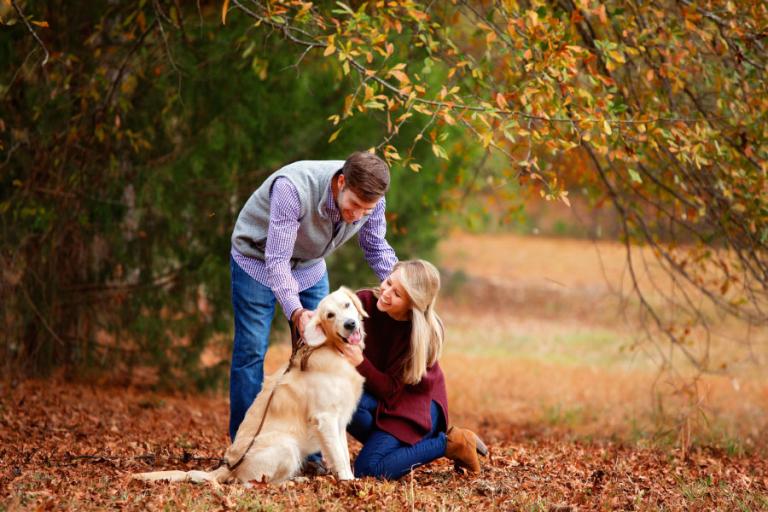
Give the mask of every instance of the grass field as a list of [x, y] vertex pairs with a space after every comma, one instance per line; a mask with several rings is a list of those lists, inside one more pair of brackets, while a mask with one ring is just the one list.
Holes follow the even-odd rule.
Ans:
[[[454, 403], [460, 407], [465, 400], [468, 409], [484, 418], [493, 417], [505, 423], [531, 423], [563, 428], [567, 433], [620, 439], [629, 441], [674, 440], [680, 429], [689, 429], [692, 441], [727, 446], [734, 451], [765, 447], [768, 437], [768, 380], [765, 376], [768, 348], [766, 332], [755, 332], [750, 347], [737, 345], [715, 332], [709, 351], [712, 360], [727, 363], [727, 371], [702, 375], [691, 381], [693, 372], [680, 352], [646, 339], [636, 303], [627, 286], [626, 255], [619, 243], [503, 235], [476, 235], [457, 233], [440, 245], [441, 265], [447, 274], [443, 314], [450, 335], [444, 360]], [[643, 278], [661, 280], [665, 277], [651, 262], [651, 254], [644, 255], [649, 261]], [[674, 371], [659, 372], [662, 361], [671, 362]], [[493, 397], [482, 389], [493, 387]], [[496, 408], [496, 399], [504, 401]]]
[[[0, 510], [100, 509], [167, 510], [768, 510], [768, 463], [766, 457], [768, 382], [764, 376], [765, 342], [757, 332], [750, 360], [742, 358], [743, 349], [718, 341], [711, 350], [724, 360], [734, 359], [728, 373], [702, 376], [692, 384], [682, 359], [672, 351], [663, 354], [681, 367], [682, 378], [671, 371], [659, 373], [660, 348], [643, 339], [639, 316], [622, 307], [623, 252], [618, 245], [503, 235], [486, 236], [456, 234], [440, 244], [440, 265], [446, 275], [440, 308], [448, 333], [442, 363], [449, 386], [449, 410], [452, 422], [478, 430], [492, 450], [480, 476], [457, 474], [445, 458], [418, 469], [397, 483], [365, 479], [339, 485], [330, 476], [249, 489], [233, 485], [218, 490], [196, 484], [155, 485], [129, 481], [130, 472], [158, 469], [211, 467], [226, 448], [227, 398], [224, 394], [193, 395], [151, 392], [146, 387], [67, 383], [59, 379], [23, 382], [0, 390]], [[267, 370], [276, 368], [289, 355], [285, 341], [269, 348]], [[351, 441], [353, 456], [360, 446]]]

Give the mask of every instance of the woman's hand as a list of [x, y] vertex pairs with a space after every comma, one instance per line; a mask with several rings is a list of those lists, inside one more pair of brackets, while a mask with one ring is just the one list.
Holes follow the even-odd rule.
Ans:
[[364, 359], [363, 353], [361, 347], [358, 345], [354, 345], [344, 344], [343, 348], [339, 351], [342, 356], [354, 367], [356, 367], [362, 363]]

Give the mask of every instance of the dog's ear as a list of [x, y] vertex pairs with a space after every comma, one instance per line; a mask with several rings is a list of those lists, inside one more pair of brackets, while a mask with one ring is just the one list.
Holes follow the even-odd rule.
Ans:
[[320, 315], [316, 313], [304, 327], [303, 335], [305, 343], [309, 346], [314, 347], [322, 345], [326, 339], [326, 335], [320, 323]]
[[362, 318], [368, 318], [369, 316], [363, 308], [362, 302], [356, 294], [346, 287], [341, 287], [342, 291], [347, 294], [350, 298], [352, 302]]

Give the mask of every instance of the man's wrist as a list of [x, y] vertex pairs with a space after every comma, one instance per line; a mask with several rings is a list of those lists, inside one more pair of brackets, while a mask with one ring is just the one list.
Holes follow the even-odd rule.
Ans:
[[305, 310], [304, 308], [300, 307], [296, 309], [291, 313], [291, 322], [295, 324], [296, 324], [301, 315]]

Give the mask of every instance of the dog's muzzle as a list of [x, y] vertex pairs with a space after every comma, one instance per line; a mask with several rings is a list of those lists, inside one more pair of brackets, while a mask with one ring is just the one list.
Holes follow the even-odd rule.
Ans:
[[[352, 345], [359, 345], [362, 340], [362, 335], [360, 329], [356, 329], [352, 332], [348, 336], [338, 335], [343, 339], [345, 343]], [[345, 326], [346, 328], [346, 323]]]

